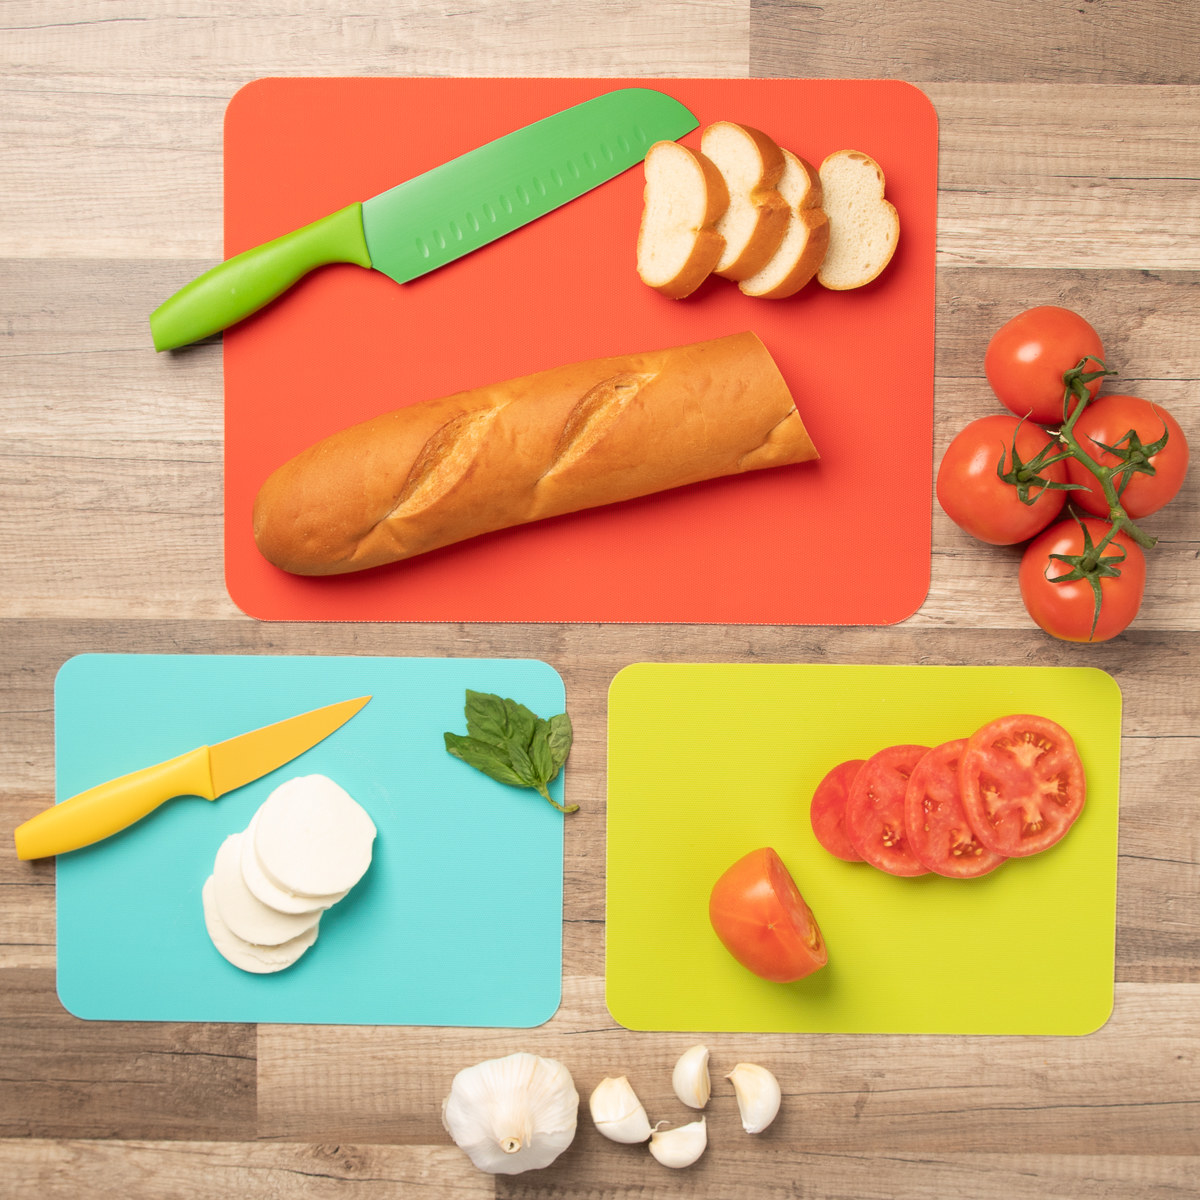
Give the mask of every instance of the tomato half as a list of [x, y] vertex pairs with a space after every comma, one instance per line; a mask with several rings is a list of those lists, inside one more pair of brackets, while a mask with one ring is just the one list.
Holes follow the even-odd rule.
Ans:
[[[1177, 421], [1165, 410], [1139, 397], [1121, 394], [1108, 394], [1089, 404], [1072, 427], [1081, 447], [1103, 467], [1117, 466], [1121, 459], [1101, 446], [1127, 446], [1127, 437], [1132, 430], [1143, 447], [1152, 445], [1167, 434], [1167, 443], [1159, 452], [1143, 459], [1155, 473], [1133, 472], [1117, 482], [1122, 506], [1130, 517], [1136, 519], [1157, 512], [1178, 493], [1187, 471], [1190, 452], [1185, 436]], [[1109, 509], [1098, 480], [1083, 464], [1072, 458], [1066, 463], [1069, 482], [1084, 485], [1087, 490], [1072, 490], [1069, 495], [1073, 504], [1097, 516], [1108, 517]]]
[[1143, 550], [1122, 532], [1104, 553], [1118, 558], [1123, 550], [1124, 560], [1115, 564], [1121, 575], [1100, 579], [1101, 608], [1094, 632], [1095, 600], [1093, 589], [1084, 578], [1059, 584], [1058, 577], [1073, 571], [1071, 565], [1050, 557], [1053, 553], [1077, 556], [1084, 551], [1083, 527], [1087, 528], [1094, 545], [1102, 539], [1110, 528], [1107, 522], [1090, 517], [1062, 521], [1050, 527], [1031, 542], [1023, 554], [1018, 576], [1021, 596], [1029, 615], [1044, 631], [1060, 639], [1077, 642], [1108, 640], [1122, 632], [1136, 616], [1144, 593], [1146, 568]]
[[1078, 818], [1085, 804], [1085, 778], [1081, 760], [1070, 734], [1054, 721], [1035, 715], [1008, 715], [986, 724], [971, 736], [960, 761], [960, 782], [963, 807], [979, 840], [997, 853], [1013, 857], [1030, 856], [1058, 843]]
[[777, 982], [794, 982], [825, 966], [829, 954], [818, 924], [787, 869], [774, 848], [759, 848], [740, 858], [722, 874], [711, 890], [709, 909], [711, 925], [721, 942], [736, 960], [759, 977]]
[[910, 774], [929, 748], [915, 745], [899, 745], [882, 750], [867, 760], [855, 780], [847, 799], [845, 827], [854, 848], [866, 862], [892, 875], [915, 876], [927, 873], [927, 869], [913, 853], [908, 841], [905, 823], [905, 794]]
[[[1002, 403], [1018, 416], [1028, 416], [1038, 423], [1057, 426], [1064, 420], [1064, 372], [1076, 367], [1085, 356], [1103, 359], [1103, 346], [1097, 333], [1085, 319], [1072, 311], [1058, 306], [1038, 306], [1021, 313], [1006, 322], [993, 336], [985, 353], [985, 373], [993, 390]], [[1086, 385], [1090, 395], [1095, 396], [1102, 381], [1098, 378]], [[1088, 363], [1088, 370], [1097, 366], [1093, 363]]]
[[[961, 528], [981, 541], [1002, 546], [1026, 541], [1047, 526], [1062, 511], [1066, 492], [1032, 485], [1027, 489], [1032, 504], [1022, 502], [1017, 485], [1001, 479], [996, 470], [1002, 462], [1005, 474], [1013, 470], [1012, 449], [1014, 442], [1019, 460], [1026, 465], [1055, 440], [1038, 425], [1009, 415], [995, 414], [972, 421], [952, 441], [941, 461], [936, 482], [937, 499], [946, 513]], [[1066, 482], [1066, 468], [1061, 460], [1039, 472], [1040, 477], [1057, 484]]]
[[845, 808], [849, 791], [865, 760], [855, 759], [838, 764], [827, 773], [815, 789], [810, 808], [810, 819], [815, 836], [824, 849], [839, 859], [850, 862], [861, 861], [861, 856], [854, 848], [845, 829]]
[[959, 774], [961, 757], [968, 744], [967, 739], [957, 739], [932, 748], [917, 764], [909, 778], [905, 798], [905, 822], [910, 848], [921, 863], [934, 873], [951, 878], [973, 878], [989, 873], [1006, 861], [1005, 856], [987, 848], [974, 833], [962, 804]]

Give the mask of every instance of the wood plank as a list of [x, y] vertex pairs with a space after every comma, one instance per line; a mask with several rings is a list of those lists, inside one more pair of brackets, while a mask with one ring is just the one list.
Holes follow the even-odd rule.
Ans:
[[[1050, 1154], [1200, 1154], [1200, 1090], [1182, 1045], [1200, 1033], [1200, 985], [1119, 985], [1113, 1017], [1102, 1030], [1085, 1038], [924, 1037], [828, 1035], [800, 1038], [758, 1034], [632, 1036], [616, 1026], [604, 1005], [602, 980], [566, 978], [560, 1013], [537, 1031], [266, 1026], [259, 1030], [259, 1131], [267, 1138], [410, 1141], [424, 1144], [438, 1141], [440, 1104], [456, 1071], [473, 1062], [525, 1049], [559, 1059], [569, 1068], [583, 1097], [606, 1075], [628, 1074], [652, 1121], [677, 1122], [687, 1114], [671, 1091], [670, 1071], [678, 1054], [699, 1039], [711, 1048], [715, 1096], [706, 1112], [715, 1139], [739, 1128], [732, 1090], [720, 1078], [738, 1061], [757, 1061], [778, 1075], [785, 1099], [772, 1139], [810, 1152], [858, 1154], [1004, 1152], [1018, 1143]], [[622, 1150], [595, 1137], [590, 1141], [598, 1166], [621, 1179]]]
[[188, 1140], [252, 1136], [255, 1125], [255, 1027], [244, 1025], [84, 1022], [68, 1014], [55, 995], [53, 971], [37, 969], [0, 970], [0, 1037], [3, 1043], [3, 1086], [0, 1090], [0, 1131], [5, 1137], [60, 1138], [165, 1138]]
[[240, 86], [264, 75], [506, 76], [745, 75], [748, 62], [748, 0], [605, 4], [603, 12], [561, 0], [531, 6], [488, 0], [456, 13], [450, 26], [438, 8], [408, 0], [378, 12], [332, 14], [319, 0], [259, 4], [231, 21], [225, 13], [200, 14], [175, 0], [150, 0], [129, 16], [83, 0], [59, 0], [50, 16], [37, 0], [20, 0], [5, 6], [5, 35], [0, 44], [0, 167], [6, 186], [6, 220], [0, 223], [0, 256], [55, 258], [66, 256], [216, 258], [221, 254], [221, 139], [225, 106]]
[[1005, 84], [929, 85], [925, 89], [953, 132], [942, 140], [939, 176], [939, 264], [1071, 269], [1195, 270], [1200, 264], [1196, 178], [1200, 177], [1200, 89]]
[[640, 1147], [624, 1147], [618, 1178], [597, 1166], [580, 1175], [593, 1133], [584, 1129], [559, 1163], [543, 1172], [495, 1179], [474, 1170], [455, 1146], [417, 1147], [374, 1144], [267, 1144], [254, 1142], [70, 1141], [0, 1140], [0, 1168], [17, 1195], [36, 1195], [44, 1200], [76, 1200], [81, 1193], [98, 1200], [225, 1200], [230, 1196], [285, 1196], [292, 1200], [374, 1200], [421, 1191], [459, 1200], [497, 1196], [553, 1200], [674, 1200], [680, 1195], [718, 1195], [719, 1179], [753, 1178], [753, 1195], [762, 1200], [793, 1200], [799, 1193], [829, 1200], [941, 1200], [946, 1196], [1002, 1195], [1008, 1200], [1105, 1200], [1175, 1200], [1188, 1193], [1200, 1160], [1185, 1156], [976, 1153], [917, 1155], [894, 1151], [885, 1162], [852, 1151], [830, 1154], [786, 1147], [768, 1133], [733, 1149], [715, 1146], [681, 1177], [657, 1165]]
[[784, 76], [801, 71], [814, 77], [855, 78], [885, 73], [889, 77], [946, 82], [985, 79], [1023, 85], [1071, 80], [1075, 84], [1193, 84], [1200, 81], [1200, 11], [1168, 0], [1143, 0], [1135, 4], [1079, 2], [1075, 0], [1007, 0], [1001, 20], [988, 0], [961, 0], [953, 4], [929, 4], [919, 0], [892, 0], [884, 6], [865, 0], [845, 0], [833, 5], [797, 4], [790, 0], [751, 0], [751, 75]]
[[36, 1196], [44, 1200], [76, 1200], [84, 1194], [93, 1200], [223, 1200], [233, 1197], [286, 1197], [290, 1200], [380, 1200], [417, 1191], [454, 1200], [490, 1199], [496, 1194], [492, 1178], [477, 1172], [455, 1147], [315, 1144], [272, 1145], [250, 1141], [176, 1141], [16, 1140], [0, 1140], [0, 1169], [13, 1196]]
[[[116, 262], [63, 262], [37, 268], [9, 260], [11, 343], [2, 353], [14, 377], [9, 436], [0, 483], [0, 536], [13, 550], [0, 564], [0, 616], [241, 618], [224, 589], [222, 570], [220, 350], [214, 343], [177, 355], [154, 355], [148, 345], [144, 314], [170, 289], [167, 266]], [[1193, 443], [1200, 444], [1200, 346], [1188, 333], [1200, 316], [1196, 273], [944, 269], [940, 272], [934, 455], [935, 466], [953, 435], [972, 418], [999, 409], [982, 374], [982, 356], [992, 332], [1010, 316], [1034, 303], [1061, 303], [1082, 310], [1102, 332], [1122, 387], [1168, 405]], [[930, 626], [965, 622], [996, 629], [1030, 627], [1014, 585], [1016, 552], [977, 544], [950, 523], [931, 499], [935, 547], [930, 596], [913, 621]], [[1146, 524], [1162, 538], [1138, 629], [1193, 629], [1200, 615], [1200, 594], [1189, 583], [1189, 567], [1197, 551], [1200, 484], [1194, 471], [1177, 500]], [[95, 300], [114, 279], [122, 283], [99, 331], [92, 328]], [[979, 605], [979, 581], [986, 582], [987, 604]]]

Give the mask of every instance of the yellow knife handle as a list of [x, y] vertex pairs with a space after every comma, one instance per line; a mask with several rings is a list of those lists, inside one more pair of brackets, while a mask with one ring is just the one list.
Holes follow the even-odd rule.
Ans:
[[195, 795], [211, 800], [216, 798], [211, 772], [208, 746], [204, 746], [172, 759], [134, 772], [84, 791], [42, 812], [19, 826], [14, 835], [19, 859], [31, 859], [44, 857], [83, 847], [108, 837], [131, 825], [171, 798], [183, 795]]

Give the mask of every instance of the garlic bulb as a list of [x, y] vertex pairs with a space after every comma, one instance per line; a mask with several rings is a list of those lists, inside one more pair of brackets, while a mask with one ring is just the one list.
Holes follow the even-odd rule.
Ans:
[[675, 1094], [685, 1105], [697, 1109], [703, 1109], [710, 1098], [711, 1086], [708, 1068], [709, 1058], [709, 1050], [703, 1045], [696, 1045], [684, 1052], [676, 1062], [672, 1076], [672, 1084]]
[[651, 1153], [658, 1162], [672, 1168], [684, 1168], [696, 1162], [707, 1146], [707, 1136], [705, 1118], [701, 1117], [698, 1121], [666, 1130], [655, 1129], [651, 1137], [649, 1147]]
[[606, 1078], [593, 1090], [589, 1102], [590, 1112], [597, 1129], [606, 1137], [616, 1142], [629, 1144], [643, 1142], [650, 1138], [652, 1131], [644, 1108], [626, 1077], [622, 1076], [615, 1078]]
[[781, 1102], [781, 1089], [776, 1077], [767, 1069], [756, 1064], [738, 1063], [726, 1078], [732, 1081], [744, 1130], [752, 1134], [761, 1132], [769, 1126], [778, 1113]]
[[465, 1151], [477, 1168], [490, 1173], [514, 1174], [551, 1164], [572, 1142], [576, 1129], [579, 1098], [567, 1067], [554, 1060], [519, 1052], [506, 1057], [488, 1060], [459, 1071], [442, 1106], [442, 1123], [456, 1144]]

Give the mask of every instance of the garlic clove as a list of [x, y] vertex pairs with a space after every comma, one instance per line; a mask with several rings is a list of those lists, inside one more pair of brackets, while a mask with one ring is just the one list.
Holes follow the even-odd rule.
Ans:
[[654, 1158], [663, 1165], [672, 1168], [683, 1168], [691, 1165], [699, 1159], [707, 1145], [706, 1119], [702, 1117], [698, 1121], [666, 1130], [655, 1129], [650, 1139], [649, 1148]]
[[651, 1136], [652, 1130], [644, 1108], [626, 1077], [622, 1076], [615, 1078], [606, 1078], [594, 1089], [589, 1100], [590, 1112], [597, 1129], [606, 1137], [616, 1142], [628, 1144], [644, 1142]]
[[568, 1070], [562, 1063], [527, 1053], [518, 1053], [476, 1064], [457, 1073], [442, 1108], [443, 1124], [450, 1136], [479, 1169], [492, 1173], [514, 1174], [548, 1165], [570, 1145], [575, 1135], [579, 1098]]
[[703, 1109], [709, 1100], [711, 1092], [711, 1085], [708, 1067], [709, 1059], [709, 1050], [703, 1045], [696, 1045], [685, 1051], [676, 1062], [672, 1076], [672, 1086], [677, 1097], [687, 1106], [697, 1109]]
[[767, 1128], [775, 1118], [781, 1105], [781, 1089], [776, 1077], [767, 1069], [756, 1064], [738, 1063], [726, 1077], [733, 1085], [744, 1130], [752, 1134], [761, 1132]]

